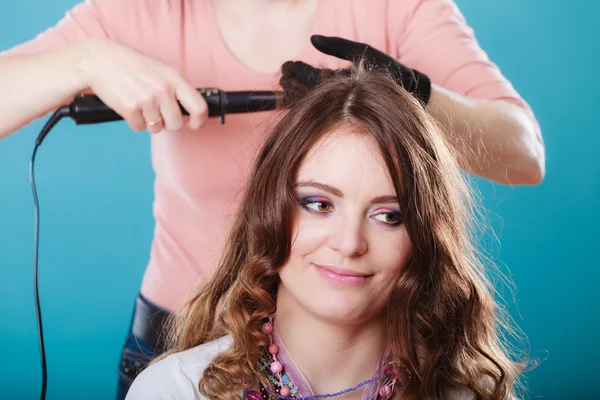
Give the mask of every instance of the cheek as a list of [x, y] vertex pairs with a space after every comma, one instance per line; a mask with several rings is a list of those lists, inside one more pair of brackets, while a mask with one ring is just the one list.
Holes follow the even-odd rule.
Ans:
[[317, 250], [326, 242], [328, 233], [326, 224], [318, 218], [311, 218], [300, 214], [294, 225], [292, 246], [291, 249], [291, 257], [301, 257]]
[[377, 270], [384, 275], [388, 276], [395, 281], [407, 264], [411, 257], [413, 248], [406, 229], [399, 230], [397, 235], [387, 235], [377, 240], [373, 241], [372, 245], [369, 250], [371, 254], [371, 261], [373, 265], [377, 265]]

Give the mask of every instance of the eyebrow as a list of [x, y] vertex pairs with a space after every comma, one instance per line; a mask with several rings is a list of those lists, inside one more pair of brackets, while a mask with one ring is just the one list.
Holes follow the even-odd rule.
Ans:
[[[343, 192], [337, 188], [333, 186], [313, 181], [301, 181], [296, 186], [297, 188], [304, 187], [312, 187], [320, 189], [336, 196], [342, 198], [344, 197]], [[379, 196], [371, 200], [371, 204], [386, 203], [398, 203], [399, 201], [397, 197], [392, 195], [386, 195], [382, 196]]]

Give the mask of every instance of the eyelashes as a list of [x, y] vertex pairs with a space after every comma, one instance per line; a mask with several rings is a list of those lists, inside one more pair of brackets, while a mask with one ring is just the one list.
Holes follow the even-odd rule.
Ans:
[[[403, 221], [400, 213], [395, 211], [390, 211], [392, 212], [384, 212], [376, 214], [374, 219], [383, 222], [388, 225], [393, 226], [397, 226], [401, 225]], [[381, 219], [376, 218], [382, 216], [385, 218]]]
[[299, 199], [299, 203], [302, 208], [309, 212], [313, 214], [325, 214], [333, 209], [333, 205], [328, 200], [318, 198], [308, 197], [309, 198]]
[[[306, 197], [304, 198], [299, 198], [298, 203], [301, 208], [311, 214], [319, 216], [326, 216], [336, 210], [333, 205], [329, 200], [318, 197]], [[399, 226], [403, 223], [402, 214], [398, 211], [389, 210], [391, 211], [378, 212], [371, 215], [370, 218], [380, 222], [388, 226], [395, 227]]]

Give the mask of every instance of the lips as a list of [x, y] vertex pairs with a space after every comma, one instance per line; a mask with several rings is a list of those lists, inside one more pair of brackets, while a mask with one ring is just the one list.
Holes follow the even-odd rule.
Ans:
[[373, 274], [367, 274], [348, 269], [335, 266], [313, 264], [316, 268], [320, 275], [330, 282], [341, 285], [348, 286], [356, 286], [365, 284]]

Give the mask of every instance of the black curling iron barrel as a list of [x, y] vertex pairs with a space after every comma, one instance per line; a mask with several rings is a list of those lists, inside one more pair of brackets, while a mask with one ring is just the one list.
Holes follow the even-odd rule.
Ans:
[[[224, 116], [228, 114], [256, 112], [278, 109], [283, 102], [283, 93], [274, 91], [237, 91], [227, 92], [214, 88], [202, 88], [198, 90], [208, 104], [208, 113], [209, 117], [221, 117], [221, 122], [224, 123]], [[83, 124], [92, 124], [122, 120], [123, 118], [94, 95], [78, 95], [69, 106], [69, 115], [78, 125]], [[180, 107], [184, 116], [189, 114], [180, 103]]]

